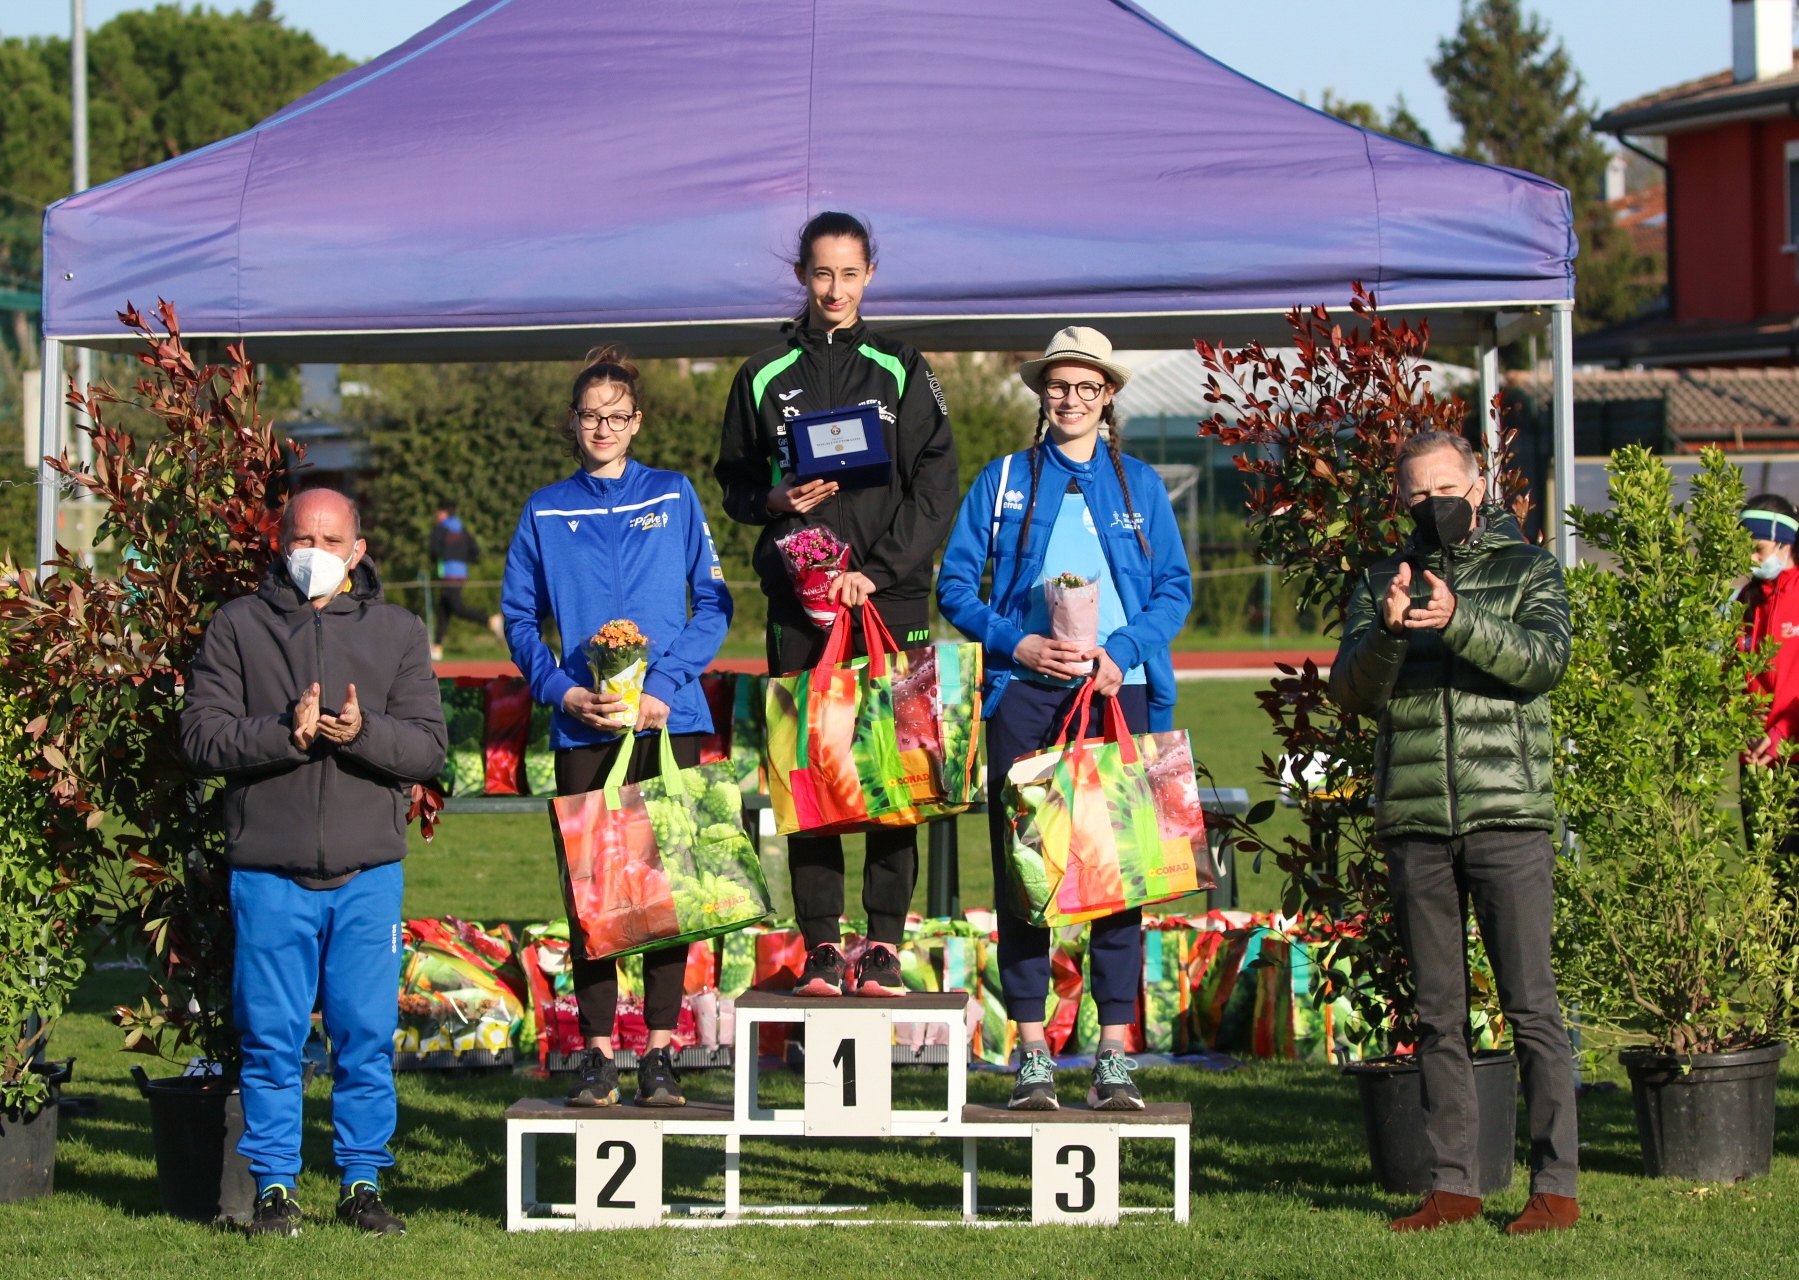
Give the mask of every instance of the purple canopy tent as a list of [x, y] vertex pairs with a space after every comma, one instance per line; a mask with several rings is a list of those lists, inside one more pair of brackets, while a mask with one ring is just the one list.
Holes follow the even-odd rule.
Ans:
[[784, 258], [798, 225], [821, 208], [847, 208], [872, 222], [882, 251], [869, 320], [928, 349], [1030, 349], [1066, 322], [1093, 322], [1127, 348], [1285, 337], [1281, 314], [1293, 304], [1347, 306], [1351, 280], [1368, 283], [1389, 313], [1429, 317], [1438, 339], [1479, 345], [1485, 399], [1497, 385], [1497, 345], [1547, 320], [1555, 336], [1557, 475], [1568, 474], [1573, 428], [1567, 376], [1575, 244], [1567, 192], [1535, 176], [1467, 162], [1351, 127], [1236, 74], [1121, 0], [475, 0], [384, 56], [345, 74], [243, 134], [68, 198], [45, 214], [45, 447], [59, 441], [59, 346], [125, 347], [114, 315], [124, 303], [173, 299], [192, 338], [245, 341], [253, 358], [281, 362], [574, 358], [602, 337], [644, 356], [742, 354], [769, 344], [800, 298]]

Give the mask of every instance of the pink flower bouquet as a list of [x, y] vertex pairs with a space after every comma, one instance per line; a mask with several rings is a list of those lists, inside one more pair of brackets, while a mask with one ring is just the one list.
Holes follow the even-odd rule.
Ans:
[[1086, 648], [1096, 646], [1098, 639], [1099, 591], [1097, 578], [1091, 581], [1077, 574], [1065, 573], [1044, 580], [1044, 593], [1049, 615], [1052, 639], [1074, 643]]
[[829, 627], [835, 619], [837, 606], [829, 597], [830, 585], [848, 566], [851, 548], [826, 525], [809, 525], [779, 539], [776, 544], [782, 552], [796, 593], [809, 619], [820, 627]]

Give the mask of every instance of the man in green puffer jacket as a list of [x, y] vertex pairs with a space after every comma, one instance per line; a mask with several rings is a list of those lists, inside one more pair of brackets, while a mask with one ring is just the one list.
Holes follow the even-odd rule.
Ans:
[[1550, 962], [1554, 852], [1548, 833], [1555, 825], [1549, 695], [1569, 660], [1570, 625], [1562, 569], [1548, 552], [1524, 542], [1514, 518], [1496, 503], [1474, 508], [1483, 484], [1472, 451], [1461, 435], [1428, 431], [1406, 441], [1398, 458], [1397, 492], [1417, 525], [1405, 551], [1373, 565], [1353, 592], [1343, 637], [1331, 674], [1331, 693], [1340, 708], [1379, 720], [1374, 783], [1375, 831], [1387, 858], [1396, 922], [1413, 972], [1417, 996], [1417, 1048], [1423, 1080], [1426, 1135], [1434, 1154], [1432, 1191], [1418, 1211], [1391, 1224], [1396, 1231], [1425, 1230], [1478, 1216], [1477, 1115], [1466, 975], [1466, 910], [1472, 900], [1520, 1061], [1530, 1125], [1531, 1198], [1524, 1213], [1507, 1228], [1513, 1234], [1564, 1229], [1578, 1219], [1576, 1107], [1570, 1043], [1562, 1021]]

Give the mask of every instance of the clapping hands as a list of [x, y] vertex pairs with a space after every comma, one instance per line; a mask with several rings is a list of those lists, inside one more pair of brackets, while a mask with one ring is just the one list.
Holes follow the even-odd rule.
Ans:
[[296, 703], [292, 716], [291, 740], [300, 751], [309, 751], [319, 736], [335, 745], [347, 745], [360, 735], [364, 722], [355, 686], [349, 684], [344, 704], [336, 714], [322, 714], [320, 710], [320, 686], [315, 681]]

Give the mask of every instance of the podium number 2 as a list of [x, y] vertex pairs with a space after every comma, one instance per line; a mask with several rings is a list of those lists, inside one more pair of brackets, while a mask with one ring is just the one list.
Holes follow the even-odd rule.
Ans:
[[846, 1108], [852, 1108], [857, 1105], [856, 1084], [856, 1053], [855, 1040], [849, 1036], [841, 1040], [836, 1053], [832, 1060], [832, 1065], [842, 1067], [842, 1105]]
[[1057, 1165], [1069, 1165], [1072, 1157], [1078, 1153], [1081, 1167], [1075, 1171], [1074, 1176], [1080, 1186], [1081, 1196], [1079, 1203], [1072, 1203], [1068, 1192], [1059, 1192], [1056, 1196], [1056, 1206], [1065, 1213], [1085, 1213], [1091, 1211], [1095, 1203], [1095, 1185], [1091, 1177], [1096, 1165], [1095, 1153], [1090, 1147], [1079, 1145], [1068, 1145], [1059, 1150], [1056, 1159]]
[[600, 1192], [596, 1207], [612, 1209], [632, 1209], [636, 1207], [635, 1201], [622, 1201], [612, 1198], [635, 1167], [637, 1160], [634, 1148], [629, 1142], [610, 1140], [599, 1143], [595, 1159], [603, 1162], [615, 1150], [621, 1154], [619, 1166]]

